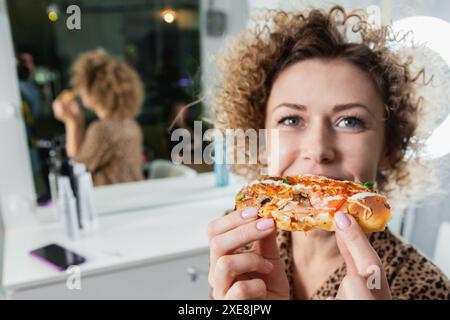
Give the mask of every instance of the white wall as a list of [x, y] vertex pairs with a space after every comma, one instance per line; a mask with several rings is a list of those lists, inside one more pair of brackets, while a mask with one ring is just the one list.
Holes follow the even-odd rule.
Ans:
[[[209, 6], [209, 0], [200, 0], [200, 10], [201, 14], [200, 18], [201, 24], [200, 34], [201, 42], [201, 55], [202, 85], [207, 91], [217, 74], [212, 61], [212, 56], [223, 48], [227, 37], [235, 35], [244, 30], [246, 26], [248, 18], [248, 5], [246, 0], [238, 0], [214, 1], [213, 9], [224, 11], [227, 15], [227, 31], [222, 37], [211, 37], [207, 35], [206, 26], [206, 11]], [[205, 111], [207, 117], [209, 115], [207, 107]]]

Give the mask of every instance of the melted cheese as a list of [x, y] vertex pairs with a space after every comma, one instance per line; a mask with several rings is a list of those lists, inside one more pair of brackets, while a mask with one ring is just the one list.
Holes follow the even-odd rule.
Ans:
[[369, 197], [374, 196], [379, 196], [383, 197], [383, 196], [377, 193], [371, 192], [362, 192], [355, 194], [350, 197], [349, 196], [349, 200], [355, 200], [355, 201]]

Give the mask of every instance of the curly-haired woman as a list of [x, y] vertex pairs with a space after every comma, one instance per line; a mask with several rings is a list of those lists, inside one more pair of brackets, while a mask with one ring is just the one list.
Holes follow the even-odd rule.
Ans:
[[[366, 17], [357, 11], [348, 13], [341, 7], [337, 6], [328, 11], [313, 9], [302, 14], [293, 14], [280, 11], [269, 11], [267, 24], [242, 34], [221, 58], [221, 86], [215, 97], [215, 114], [218, 127], [230, 129], [267, 129], [269, 142], [271, 129], [278, 129], [278, 144], [269, 143], [267, 147], [268, 171], [270, 175], [318, 174], [338, 179], [358, 181], [376, 181], [380, 191], [389, 195], [389, 186], [396, 185], [407, 189], [409, 185], [407, 151], [416, 149], [414, 136], [417, 126], [422, 100], [415, 91], [424, 74], [423, 70], [415, 75], [411, 70], [411, 61], [403, 61], [388, 45], [388, 27], [377, 28], [367, 23]], [[209, 223], [210, 257], [209, 282], [212, 288], [212, 298], [220, 299], [450, 299], [450, 282], [437, 267], [413, 247], [405, 243], [388, 230], [366, 236], [352, 217], [342, 212], [335, 214], [336, 233], [318, 230], [307, 233], [276, 231], [273, 219], [258, 219], [256, 208], [248, 208], [242, 211], [235, 211]], [[241, 164], [234, 169], [250, 177], [255, 177], [260, 167]], [[379, 278], [372, 285], [367, 280], [372, 276]]]
[[143, 180], [143, 145], [141, 129], [134, 119], [140, 109], [143, 98], [142, 84], [139, 77], [135, 71], [125, 63], [114, 58], [101, 49], [82, 54], [74, 63], [71, 69], [71, 83], [74, 88], [74, 92], [79, 95], [85, 107], [92, 110], [99, 119], [88, 126], [85, 134], [84, 129], [84, 118], [80, 107], [73, 95], [64, 92], [53, 103], [54, 116], [65, 124], [66, 134], [66, 147], [68, 156], [78, 162], [85, 164], [87, 169], [93, 174], [94, 185], [102, 185]]

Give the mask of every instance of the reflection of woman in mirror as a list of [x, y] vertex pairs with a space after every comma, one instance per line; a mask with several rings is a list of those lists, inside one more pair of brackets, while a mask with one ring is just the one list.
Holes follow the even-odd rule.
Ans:
[[[215, 98], [217, 124], [223, 128], [276, 129], [279, 135], [278, 143], [270, 143], [267, 148], [269, 175], [285, 175], [318, 174], [342, 180], [377, 182], [379, 190], [389, 196], [399, 187], [404, 192], [415, 188], [418, 180], [426, 178], [411, 171], [413, 163], [406, 151], [420, 150], [416, 138], [418, 126], [424, 123], [421, 98], [417, 91], [424, 83], [423, 70], [416, 72], [411, 67], [410, 57], [403, 57], [388, 48], [386, 27], [377, 28], [369, 24], [362, 12], [348, 13], [340, 6], [329, 11], [313, 10], [304, 13], [268, 12], [265, 24], [240, 36], [220, 60], [222, 75], [221, 87]], [[342, 211], [333, 215], [337, 232], [313, 230], [306, 233], [277, 230], [273, 219], [258, 219], [257, 207], [232, 212], [211, 222], [208, 229], [211, 250], [209, 278], [213, 298], [224, 299], [450, 299], [450, 282], [441, 270], [411, 245], [404, 242], [389, 230], [365, 235], [354, 218]], [[249, 178], [259, 177], [261, 166], [240, 165], [236, 170]], [[410, 205], [410, 198], [402, 197], [402, 201]], [[273, 165], [273, 158], [279, 158], [278, 165]], [[415, 192], [413, 201], [422, 195]], [[435, 105], [425, 105], [434, 111]]]
[[[55, 117], [64, 123], [66, 131], [66, 147], [68, 156], [78, 162], [83, 163], [92, 174], [95, 185], [102, 185], [143, 180], [143, 150], [141, 129], [134, 120], [140, 109], [143, 97], [142, 84], [136, 72], [126, 64], [108, 55], [105, 51], [99, 49], [81, 55], [71, 67], [71, 83], [74, 87], [74, 91], [64, 91], [53, 103], [53, 109]], [[84, 106], [94, 112], [98, 118], [84, 132], [84, 115], [74, 96], [79, 95]]]

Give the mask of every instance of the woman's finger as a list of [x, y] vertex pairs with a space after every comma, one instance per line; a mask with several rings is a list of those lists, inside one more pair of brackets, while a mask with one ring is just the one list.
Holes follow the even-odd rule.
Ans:
[[336, 299], [343, 300], [374, 300], [375, 298], [367, 287], [366, 280], [362, 277], [358, 275], [354, 274], [355, 275], [348, 275], [344, 277], [340, 285], [338, 293]]
[[357, 270], [358, 274], [363, 276], [367, 276], [370, 270], [375, 266], [381, 268], [381, 263], [377, 254], [371, 245], [363, 231], [353, 217], [343, 212], [339, 211], [334, 216], [334, 221], [336, 229], [336, 237], [341, 250], [345, 245], [344, 251], [342, 251], [346, 264], [350, 266], [350, 272]]
[[228, 255], [220, 257], [217, 262], [213, 277], [214, 291], [219, 298], [224, 297], [238, 276], [246, 273], [253, 272], [264, 274], [270, 273], [274, 268], [273, 264], [269, 261], [254, 253], [241, 253], [243, 254]]
[[213, 271], [214, 270], [217, 259], [222, 256], [230, 254], [242, 247], [252, 242], [263, 239], [273, 232], [275, 228], [274, 219], [258, 219], [258, 220], [249, 222], [234, 229], [214, 237], [210, 241], [210, 265]]
[[266, 259], [275, 260], [279, 259], [280, 257], [279, 247], [277, 243], [277, 235], [276, 230], [272, 230], [274, 231], [256, 243], [255, 247], [254, 247], [261, 256]]
[[208, 238], [211, 239], [216, 236], [231, 230], [252, 220], [255, 220], [258, 216], [257, 208], [249, 207], [244, 209], [231, 212], [224, 216], [212, 221], [208, 225]]
[[346, 270], [347, 274], [358, 274], [358, 271], [356, 266], [350, 253], [345, 245], [340, 238], [341, 237], [336, 236], [336, 241], [341, 255], [344, 259], [346, 266]]
[[[247, 209], [233, 211], [229, 213], [224, 216], [214, 220], [209, 223], [207, 231], [210, 244], [212, 239], [221, 234], [229, 231], [257, 218], [257, 208], [245, 208]], [[211, 285], [213, 281], [212, 276], [214, 272], [215, 268], [215, 263], [218, 257], [211, 248], [210, 259], [210, 272], [209, 281]]]
[[55, 112], [59, 112], [62, 108], [63, 107], [62, 102], [58, 100], [54, 100], [52, 104], [52, 107]]
[[61, 121], [62, 121], [65, 119], [66, 115], [66, 111], [62, 102], [58, 100], [55, 100], [52, 105], [53, 113], [55, 118]]
[[248, 300], [261, 299], [265, 297], [267, 293], [266, 284], [262, 279], [254, 278], [256, 279], [238, 281], [233, 284], [225, 296], [225, 299], [234, 300]]
[[384, 270], [380, 259], [362, 230], [353, 217], [341, 212], [335, 214], [334, 221], [336, 229], [336, 238], [339, 249], [345, 261], [347, 268], [347, 274], [345, 281], [341, 282], [337, 298], [340, 299], [391, 299], [391, 294]]

